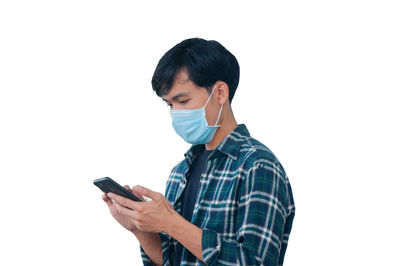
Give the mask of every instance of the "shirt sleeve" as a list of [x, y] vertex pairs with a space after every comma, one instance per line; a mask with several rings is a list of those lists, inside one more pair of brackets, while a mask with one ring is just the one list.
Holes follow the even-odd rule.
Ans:
[[[169, 239], [167, 235], [163, 233], [159, 233], [161, 239], [161, 243], [163, 259], [163, 266], [168, 266], [170, 265], [169, 260], [168, 249], [169, 243]], [[143, 263], [144, 266], [153, 266], [157, 264], [154, 264], [145, 252], [141, 245], [140, 246], [140, 250]]]
[[287, 215], [287, 205], [289, 204], [290, 192], [285, 179], [283, 170], [280, 166], [264, 161], [256, 161], [244, 177], [239, 183], [238, 194], [238, 210], [236, 220], [236, 239], [230, 241], [214, 230], [205, 228], [202, 235], [202, 254], [205, 261], [208, 265], [235, 264], [238, 265], [263, 265], [274, 266], [278, 265], [281, 249], [284, 249], [283, 242], [284, 228]]

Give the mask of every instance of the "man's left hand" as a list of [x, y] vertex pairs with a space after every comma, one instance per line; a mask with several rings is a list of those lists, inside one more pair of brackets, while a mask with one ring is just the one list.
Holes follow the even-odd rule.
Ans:
[[[133, 201], [131, 200], [113, 193], [108, 193], [107, 196], [116, 201], [123, 207], [119, 210], [122, 214], [130, 217], [136, 225], [137, 228], [142, 231], [153, 232], [159, 232], [168, 233], [169, 227], [177, 214], [170, 203], [161, 193], [155, 192], [147, 188], [139, 186], [135, 186], [134, 190], [142, 195], [152, 199], [151, 201], [139, 202]], [[131, 208], [132, 210], [128, 209], [127, 207]]]

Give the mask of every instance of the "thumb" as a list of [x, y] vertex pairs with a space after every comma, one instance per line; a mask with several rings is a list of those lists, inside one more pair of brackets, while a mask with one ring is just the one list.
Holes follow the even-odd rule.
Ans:
[[151, 199], [155, 199], [155, 198], [158, 193], [153, 191], [149, 189], [138, 185], [137, 187], [137, 191], [141, 193], [142, 195], [147, 197]]

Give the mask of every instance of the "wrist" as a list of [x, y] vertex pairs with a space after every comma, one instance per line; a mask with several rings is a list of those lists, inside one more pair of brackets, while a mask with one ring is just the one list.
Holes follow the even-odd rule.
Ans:
[[142, 233], [141, 229], [140, 231], [136, 226], [134, 229], [130, 230], [128, 230], [136, 236]]
[[175, 211], [171, 214], [169, 219], [166, 219], [165, 226], [163, 232], [168, 235], [171, 236], [175, 235], [176, 229], [179, 225], [180, 220], [183, 219], [184, 219], [181, 215], [174, 210]]

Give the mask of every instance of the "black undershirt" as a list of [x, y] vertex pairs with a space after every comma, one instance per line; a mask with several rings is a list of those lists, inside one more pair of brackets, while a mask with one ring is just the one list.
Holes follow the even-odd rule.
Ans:
[[[181, 196], [181, 207], [182, 211], [181, 215], [188, 221], [190, 222], [192, 217], [194, 206], [197, 198], [198, 192], [200, 185], [200, 178], [203, 171], [204, 166], [207, 159], [212, 150], [206, 150], [205, 148], [199, 152], [197, 156], [195, 157], [190, 169], [186, 186]], [[180, 265], [181, 261], [182, 252], [184, 247], [178, 242], [177, 250], [174, 257], [173, 266], [177, 266]], [[189, 256], [194, 256], [189, 250]]]

